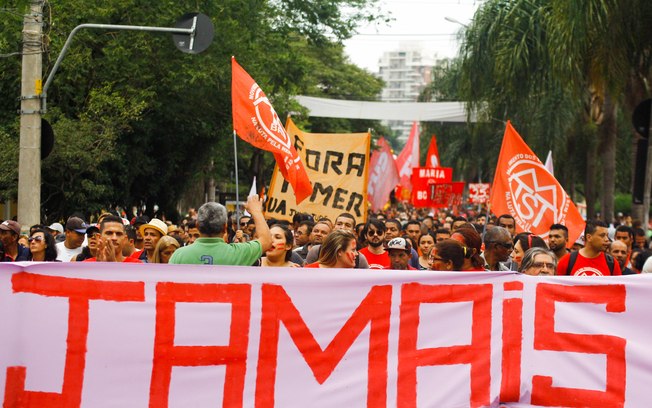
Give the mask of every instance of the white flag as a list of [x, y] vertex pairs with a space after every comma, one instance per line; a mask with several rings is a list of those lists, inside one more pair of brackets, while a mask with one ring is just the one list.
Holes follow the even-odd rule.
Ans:
[[552, 152], [551, 149], [548, 153], [546, 161], [544, 166], [546, 170], [548, 170], [549, 173], [554, 176], [554, 169], [552, 156]]

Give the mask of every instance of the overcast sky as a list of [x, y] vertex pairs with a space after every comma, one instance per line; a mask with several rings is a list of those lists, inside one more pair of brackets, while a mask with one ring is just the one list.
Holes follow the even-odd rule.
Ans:
[[420, 46], [427, 54], [435, 54], [439, 57], [452, 57], [457, 54], [458, 44], [456, 35], [463, 27], [459, 24], [445, 20], [445, 16], [467, 25], [471, 20], [475, 11], [484, 0], [379, 0], [384, 11], [389, 13], [395, 19], [388, 24], [363, 26], [359, 30], [359, 34], [345, 42], [347, 52], [353, 63], [369, 70], [373, 73], [378, 73], [378, 61], [384, 51], [392, 51], [398, 49], [401, 43]]

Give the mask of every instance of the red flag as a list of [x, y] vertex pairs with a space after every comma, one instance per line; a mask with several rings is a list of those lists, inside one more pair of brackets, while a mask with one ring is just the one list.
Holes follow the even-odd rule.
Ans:
[[273, 153], [282, 175], [291, 185], [295, 194], [296, 202], [298, 204], [312, 194], [312, 187], [303, 164], [272, 105], [260, 87], [232, 57], [232, 101], [233, 125], [236, 132], [241, 139], [256, 147]]
[[424, 167], [441, 167], [441, 164], [438, 151], [436, 136], [433, 134], [431, 138], [430, 144], [427, 153], [426, 158], [426, 162]]
[[397, 168], [399, 172], [400, 184], [403, 189], [411, 190], [411, 183], [410, 179], [412, 174], [412, 168], [419, 166], [419, 155], [420, 157], [419, 145], [418, 122], [414, 122], [408, 139], [405, 146], [399, 155], [396, 161]]
[[547, 171], [542, 163], [526, 144], [508, 120], [495, 174], [490, 200], [492, 212], [499, 215], [506, 213], [512, 215], [516, 221], [517, 232], [528, 231], [545, 238], [548, 234], [550, 226], [555, 223], [565, 224], [569, 231], [569, 242], [575, 242], [584, 230], [585, 222], [574, 204], [552, 174]]
[[390, 193], [399, 182], [398, 171], [390, 147], [382, 136], [376, 143], [380, 149], [373, 152], [370, 161], [370, 170], [367, 193], [367, 197], [371, 205], [372, 211], [378, 211], [387, 203]]

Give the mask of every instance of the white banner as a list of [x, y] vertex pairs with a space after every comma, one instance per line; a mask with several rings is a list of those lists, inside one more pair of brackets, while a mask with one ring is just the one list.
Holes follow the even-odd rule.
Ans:
[[509, 273], [445, 273], [421, 271], [337, 270], [202, 266], [86, 264], [0, 264], [0, 399], [5, 407], [198, 407], [211, 406], [240, 407], [414, 407], [549, 406], [640, 407], [649, 404], [649, 386], [652, 382], [652, 329], [649, 324], [649, 300], [652, 296], [652, 276], [598, 277], [533, 277]]

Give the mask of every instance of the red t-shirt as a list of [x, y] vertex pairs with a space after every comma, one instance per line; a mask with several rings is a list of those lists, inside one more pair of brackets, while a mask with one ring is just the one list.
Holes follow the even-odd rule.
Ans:
[[[587, 258], [583, 256], [578, 252], [576, 261], [570, 274], [573, 276], [599, 276], [622, 275], [619, 263], [614, 259], [613, 275], [610, 271], [603, 251], [596, 258]], [[557, 271], [556, 275], [566, 275], [571, 254], [570, 253], [563, 256], [558, 263]]]
[[389, 269], [390, 265], [390, 261], [389, 256], [387, 251], [385, 251], [381, 254], [374, 254], [369, 251], [368, 246], [359, 250], [359, 253], [363, 254], [367, 260], [369, 265], [369, 269]]
[[[144, 263], [140, 260], [135, 258], [125, 257], [122, 263]], [[84, 262], [98, 262], [96, 258], [94, 256], [93, 258], [89, 258], [83, 261]]]

